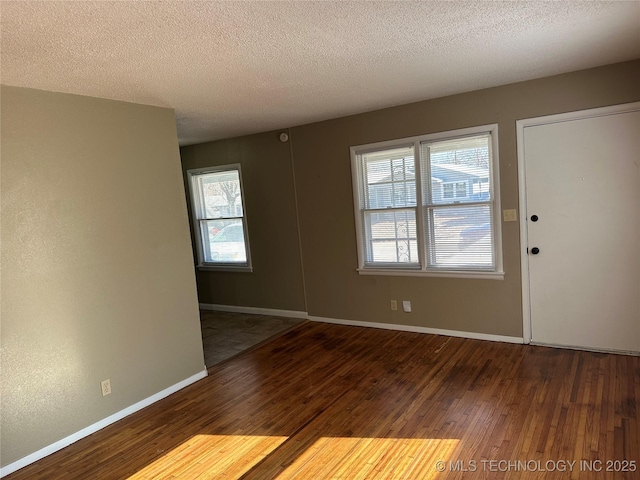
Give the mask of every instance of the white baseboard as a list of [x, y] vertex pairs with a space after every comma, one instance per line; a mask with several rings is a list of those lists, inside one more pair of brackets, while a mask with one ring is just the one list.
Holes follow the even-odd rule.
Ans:
[[69, 445], [102, 429], [113, 423], [134, 413], [180, 390], [193, 383], [206, 377], [207, 373], [206, 369], [167, 388], [93, 424], [75, 433], [18, 460], [4, 467], [0, 468], [0, 478], [12, 473], [51, 454], [64, 448]]
[[337, 324], [349, 326], [354, 326], [383, 329], [440, 335], [482, 340], [521, 344], [524, 343], [523, 338], [481, 333], [439, 329], [426, 327], [392, 324], [349, 320], [336, 319], [323, 317], [309, 316], [309, 320], [316, 322], [320, 322]]
[[245, 313], [250, 314], [267, 315], [294, 318], [307, 319], [308, 317], [307, 312], [299, 311], [284, 310], [242, 306], [224, 305], [200, 303], [199, 305], [201, 310], [209, 310], [226, 312]]
[[564, 345], [544, 343], [532, 341], [530, 345], [552, 348], [565, 349], [585, 351], [598, 353], [613, 354], [633, 356], [640, 356], [640, 351], [628, 350], [619, 350], [599, 348], [568, 345]]
[[440, 329], [425, 327], [350, 320], [337, 319], [324, 317], [310, 316], [307, 312], [284, 310], [268, 309], [264, 308], [200, 303], [200, 309], [205, 310], [268, 315], [295, 318], [308, 319], [312, 321], [337, 324], [349, 326], [354, 326], [423, 333], [492, 341], [511, 343], [523, 344], [525, 340], [521, 337], [514, 337], [482, 333]]

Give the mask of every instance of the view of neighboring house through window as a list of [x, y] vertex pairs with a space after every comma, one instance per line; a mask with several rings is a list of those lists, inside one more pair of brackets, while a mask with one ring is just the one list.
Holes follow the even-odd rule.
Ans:
[[199, 266], [205, 267], [239, 269], [250, 269], [250, 260], [245, 211], [243, 201], [242, 183], [240, 164], [192, 170], [187, 171], [191, 191], [193, 219], [198, 252]]
[[363, 174], [362, 179], [363, 183], [360, 198], [362, 208], [362, 218], [365, 228], [366, 241], [365, 245], [367, 258], [373, 262], [418, 264], [419, 260], [416, 223], [416, 202], [415, 163], [412, 147], [402, 147], [389, 150], [364, 154], [362, 164]]
[[417, 274], [440, 273], [502, 274], [499, 234], [499, 207], [495, 192], [494, 178], [497, 171], [497, 125], [361, 146], [352, 148], [352, 155], [358, 236], [359, 266], [360, 273], [404, 271], [412, 271]]

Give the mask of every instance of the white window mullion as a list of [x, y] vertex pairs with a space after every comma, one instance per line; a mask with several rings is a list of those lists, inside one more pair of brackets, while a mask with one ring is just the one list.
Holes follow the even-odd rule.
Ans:
[[425, 208], [423, 221], [425, 221], [426, 225], [424, 240], [426, 255], [425, 268], [427, 269], [433, 266], [434, 262], [434, 255], [433, 246], [435, 242], [434, 220], [433, 211], [430, 207], [433, 197], [432, 176], [430, 154], [430, 149], [428, 145], [425, 145], [421, 150], [423, 157], [423, 164], [425, 171], [425, 180], [423, 183], [426, 193], [427, 205]]
[[415, 168], [416, 206], [416, 216], [417, 230], [416, 234], [418, 241], [419, 262], [421, 270], [425, 270], [427, 265], [426, 256], [426, 248], [423, 240], [425, 233], [425, 228], [423, 208], [424, 201], [423, 198], [423, 184], [422, 180], [423, 176], [422, 165], [422, 153], [420, 150], [420, 145], [418, 141], [414, 142]]

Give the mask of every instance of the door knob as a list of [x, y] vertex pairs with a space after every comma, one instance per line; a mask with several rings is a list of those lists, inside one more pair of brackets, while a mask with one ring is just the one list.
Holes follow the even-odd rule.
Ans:
[[533, 247], [531, 250], [531, 252], [533, 255], [537, 255], [540, 251], [541, 250], [537, 247]]
[[538, 216], [536, 215], [532, 215], [530, 218], [532, 222], [537, 222], [538, 220]]

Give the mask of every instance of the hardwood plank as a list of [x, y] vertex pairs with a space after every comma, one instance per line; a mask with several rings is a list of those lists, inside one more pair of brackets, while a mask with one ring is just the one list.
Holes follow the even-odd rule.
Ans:
[[[281, 337], [210, 369], [209, 376], [177, 393], [11, 475], [6, 479], [201, 479], [376, 478], [429, 479], [484, 478], [640, 479], [638, 472], [580, 471], [580, 460], [607, 462], [621, 460], [640, 462], [638, 399], [640, 392], [640, 358], [419, 334], [306, 322]], [[519, 467], [537, 462], [577, 461], [572, 472], [533, 469], [522, 471]], [[496, 462], [519, 462], [520, 466], [499, 470]], [[436, 461], [445, 461], [445, 472], [436, 470]], [[475, 471], [461, 471], [475, 463]]]

